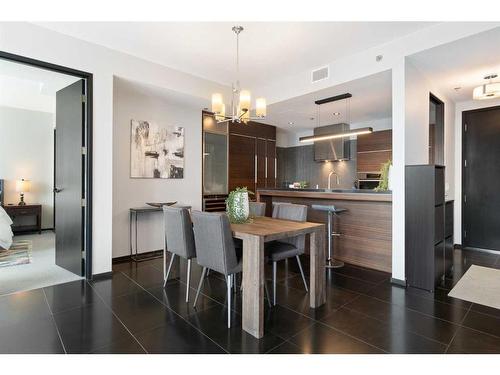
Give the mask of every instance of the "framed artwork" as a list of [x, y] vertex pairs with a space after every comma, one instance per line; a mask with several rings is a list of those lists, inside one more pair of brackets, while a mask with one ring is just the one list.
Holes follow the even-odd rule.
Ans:
[[137, 178], [179, 179], [184, 178], [184, 127], [162, 126], [156, 123], [148, 121], [131, 119], [131, 161], [130, 178]]

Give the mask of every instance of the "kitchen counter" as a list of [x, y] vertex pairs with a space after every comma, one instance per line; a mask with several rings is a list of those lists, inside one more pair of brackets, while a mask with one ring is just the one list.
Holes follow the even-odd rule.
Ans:
[[259, 189], [257, 192], [257, 200], [259, 195], [289, 197], [317, 198], [318, 199], [336, 199], [362, 201], [385, 202], [392, 202], [392, 194], [390, 191], [384, 192], [376, 192], [372, 190], [362, 189], [330, 189], [332, 190], [324, 189], [277, 189]]
[[314, 210], [310, 207], [314, 204], [334, 205], [347, 210], [338, 215], [335, 219], [334, 231], [342, 234], [334, 239], [334, 258], [352, 264], [387, 272], [391, 272], [392, 268], [392, 196], [391, 192], [375, 192], [371, 190], [315, 189], [257, 189], [257, 201], [266, 202], [266, 215], [271, 216], [273, 202], [285, 202], [308, 205], [308, 221], [327, 224], [327, 212]]

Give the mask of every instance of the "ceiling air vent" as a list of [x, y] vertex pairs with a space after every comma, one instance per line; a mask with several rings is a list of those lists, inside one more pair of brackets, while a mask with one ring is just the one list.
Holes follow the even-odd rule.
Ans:
[[329, 67], [327, 66], [320, 68], [312, 71], [311, 77], [312, 79], [312, 83], [314, 83], [329, 78]]

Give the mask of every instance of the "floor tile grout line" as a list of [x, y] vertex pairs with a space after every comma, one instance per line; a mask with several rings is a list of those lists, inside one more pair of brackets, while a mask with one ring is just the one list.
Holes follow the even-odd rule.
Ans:
[[49, 303], [44, 289], [45, 288], [41, 288], [44, 296], [45, 301], [48, 307], [51, 317], [62, 346], [65, 354], [68, 354], [66, 348], [59, 330], [59, 328], [55, 320], [55, 318]]
[[[97, 290], [94, 289], [92, 285], [88, 282], [87, 283], [100, 299], [102, 301], [106, 308], [108, 308], [116, 319], [120, 322], [126, 330], [139, 345], [144, 351], [147, 355], [149, 353], [146, 349], [124, 323], [113, 310], [112, 307], [107, 304], [103, 297], [99, 294]], [[106, 345], [101, 346], [105, 348]], [[98, 351], [99, 348], [94, 349]]]
[[[352, 309], [345, 305], [344, 309], [357, 313], [358, 313], [368, 318], [373, 319], [391, 328], [391, 334], [393, 330], [390, 324], [379, 319], [371, 316], [365, 313], [358, 310]], [[427, 340], [432, 341], [438, 344], [446, 346], [448, 344], [447, 343], [434, 339], [417, 332], [407, 329], [404, 328], [403, 330], [408, 333], [414, 334]], [[461, 326], [457, 326], [457, 331], [459, 327]]]
[[293, 344], [294, 343], [289, 340], [291, 340], [295, 337], [303, 332], [315, 324], [318, 324], [326, 327], [342, 334], [365, 344], [378, 350], [380, 350], [384, 352], [385, 353], [390, 353], [385, 350], [367, 342], [362, 339], [358, 338], [354, 336], [349, 333], [334, 327], [328, 325], [324, 323], [319, 321], [315, 321], [312, 325], [305, 328], [301, 330], [294, 335], [290, 337], [287, 341], [289, 341]]
[[199, 332], [205, 337], [208, 339], [225, 352], [229, 354], [230, 354], [227, 350], [220, 345], [203, 332], [197, 327], [192, 324], [192, 323], [185, 319], [179, 314], [173, 310], [166, 306], [150, 292], [137, 282], [124, 273], [122, 272], [125, 276], [135, 283], [147, 293], [153, 297], [156, 300], [163, 306], [174, 313], [176, 315], [185, 322]]
[[455, 338], [458, 333], [458, 332], [462, 326], [462, 324], [465, 320], [470, 311], [471, 305], [467, 311], [467, 312], [464, 316], [460, 323], [460, 328], [458, 329], [457, 330], [451, 339], [445, 350], [444, 354], [447, 354], [449, 349]]
[[[395, 303], [390, 302], [380, 298], [366, 294], [363, 294], [364, 296], [372, 298], [385, 303], [403, 308], [420, 314], [425, 316], [439, 320], [457, 325], [458, 323], [442, 318], [414, 309]], [[431, 299], [426, 299], [424, 300], [435, 302], [439, 302], [441, 301], [429, 300]], [[468, 310], [463, 308], [457, 307], [458, 308], [462, 310]], [[444, 303], [447, 305], [453, 306], [454, 305]]]

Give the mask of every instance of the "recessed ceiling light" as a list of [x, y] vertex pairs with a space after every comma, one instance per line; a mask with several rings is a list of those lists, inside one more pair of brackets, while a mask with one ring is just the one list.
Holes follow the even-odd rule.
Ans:
[[312, 121], [316, 119], [313, 117], [308, 118]]
[[457, 93], [460, 89], [461, 90], [462, 87], [456, 87], [454, 89]]
[[293, 125], [295, 123], [293, 122], [288, 122], [288, 125]]
[[338, 112], [334, 112], [333, 114], [334, 116], [338, 116], [342, 113]]

